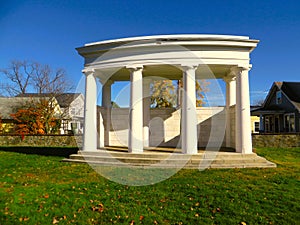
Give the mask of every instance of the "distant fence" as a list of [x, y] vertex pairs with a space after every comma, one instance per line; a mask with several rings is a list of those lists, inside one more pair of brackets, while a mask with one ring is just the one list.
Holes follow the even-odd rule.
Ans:
[[81, 147], [82, 145], [82, 136], [80, 135], [0, 135], [0, 146], [22, 146], [24, 147], [28, 146], [35, 147]]
[[297, 134], [252, 134], [252, 137], [253, 147], [272, 147], [276, 148], [283, 147], [281, 148], [290, 147], [300, 147], [300, 133], [295, 133]]

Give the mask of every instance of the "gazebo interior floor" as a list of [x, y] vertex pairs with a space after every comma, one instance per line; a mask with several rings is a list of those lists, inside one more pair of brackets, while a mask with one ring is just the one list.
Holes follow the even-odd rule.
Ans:
[[[143, 153], [182, 153], [182, 149], [181, 148], [171, 147], [145, 147]], [[204, 153], [205, 151], [224, 152], [235, 152], [235, 149], [233, 148], [224, 147], [218, 148], [214, 148], [198, 147], [198, 153]], [[112, 151], [128, 153], [128, 147], [116, 146], [107, 146], [103, 148], [100, 148], [100, 150]]]

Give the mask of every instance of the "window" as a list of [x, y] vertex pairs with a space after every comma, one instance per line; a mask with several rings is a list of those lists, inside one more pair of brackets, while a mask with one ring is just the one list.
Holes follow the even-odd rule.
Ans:
[[62, 120], [61, 123], [61, 129], [62, 127], [65, 132], [68, 130], [68, 121], [66, 120]]
[[281, 104], [282, 102], [282, 92], [281, 91], [277, 91], [276, 94], [276, 104]]
[[286, 114], [284, 117], [284, 123], [285, 131], [288, 132], [295, 132], [295, 114]]
[[267, 115], [265, 118], [265, 132], [269, 132], [270, 131], [269, 128], [269, 118]]
[[257, 133], [259, 132], [260, 124], [260, 122], [254, 122], [254, 132]]
[[274, 131], [273, 126], [274, 128], [274, 123], [273, 116], [270, 116], [269, 121], [270, 119], [270, 127], [269, 131], [272, 132]]
[[269, 116], [265, 116], [265, 132], [274, 132], [274, 116], [272, 115], [267, 115]]
[[71, 108], [71, 115], [76, 115], [76, 108], [72, 107], [74, 108]]
[[82, 115], [82, 109], [79, 108], [76, 112], [77, 117], [78, 116]]
[[290, 132], [295, 132], [295, 117], [296, 116], [292, 115], [290, 117], [290, 125], [289, 123], [290, 128]]
[[71, 129], [73, 130], [78, 129], [78, 126], [77, 122], [72, 122], [71, 125]]

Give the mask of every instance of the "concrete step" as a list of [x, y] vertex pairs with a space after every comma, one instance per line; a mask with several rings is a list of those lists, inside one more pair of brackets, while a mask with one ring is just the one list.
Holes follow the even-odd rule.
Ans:
[[[182, 164], [157, 164], [129, 163], [131, 164], [126, 163], [116, 162], [94, 161], [89, 161], [74, 159], [65, 159], [62, 161], [66, 162], [83, 163], [89, 163], [90, 165], [99, 166], [120, 167], [141, 168], [175, 168], [196, 169], [201, 169], [200, 164], [191, 164], [187, 163], [186, 165], [182, 166]], [[204, 169], [207, 168], [223, 169], [230, 168], [272, 168], [276, 167], [276, 164], [267, 161], [263, 163], [242, 163], [244, 164], [239, 163], [235, 164], [231, 163], [221, 164], [215, 164], [214, 162], [205, 167]]]
[[276, 164], [268, 161], [264, 158], [256, 155], [255, 153], [251, 154], [244, 154], [229, 152], [206, 152], [193, 155], [189, 155], [177, 153], [171, 154], [172, 153], [150, 152], [138, 153], [132, 153], [98, 150], [100, 151], [79, 151], [78, 154], [73, 154], [67, 159], [62, 160], [66, 162], [88, 163], [103, 166], [134, 167], [138, 167], [142, 168], [146, 167], [157, 168], [181, 168], [183, 167], [193, 169], [198, 169], [200, 165], [210, 168], [248, 168], [252, 167], [263, 168], [276, 167]]
[[159, 163], [163, 161], [168, 164], [173, 164], [185, 162], [189, 162], [191, 164], [198, 164], [203, 161], [211, 162], [212, 160], [215, 164], [219, 164], [252, 163], [261, 163], [266, 162], [264, 158], [258, 156], [254, 157], [255, 156], [249, 157], [231, 157], [233, 158], [225, 157], [226, 158], [220, 157], [216, 157], [215, 159], [211, 158], [201, 158], [196, 155], [190, 156], [192, 155], [173, 155], [168, 157], [162, 158], [150, 158], [152, 157], [146, 158], [145, 156], [141, 157], [139, 155], [135, 157], [131, 156], [124, 156], [120, 157], [112, 156], [86, 155], [74, 154], [70, 155], [70, 159], [79, 160], [94, 161], [117, 162], [131, 163], [136, 164], [136, 163], [147, 164], [154, 164]]
[[214, 158], [224, 158], [224, 159], [228, 158], [232, 159], [233, 158], [254, 158], [258, 156], [254, 153], [250, 154], [246, 154], [227, 152], [214, 152], [210, 151], [202, 152], [193, 155], [178, 153], [155, 152], [149, 151], [145, 151], [142, 153], [130, 153], [122, 151], [123, 152], [116, 151], [112, 151], [98, 150], [96, 151], [78, 151], [78, 155], [89, 156], [104, 156], [117, 158], [120, 157], [144, 158], [154, 158], [161, 159], [170, 157], [174, 158], [175, 157], [181, 158], [182, 157], [189, 157], [189, 159], [192, 155], [194, 159], [198, 159], [207, 158], [207, 159]]

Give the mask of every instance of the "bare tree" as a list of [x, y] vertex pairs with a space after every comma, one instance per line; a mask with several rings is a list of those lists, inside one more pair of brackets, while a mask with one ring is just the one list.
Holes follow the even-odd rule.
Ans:
[[35, 88], [37, 93], [42, 94], [42, 93], [46, 93], [56, 95], [71, 91], [73, 89], [73, 85], [71, 85], [71, 82], [67, 79], [66, 75], [66, 71], [64, 69], [60, 68], [53, 71], [49, 65], [42, 65], [36, 62], [32, 64], [34, 69], [34, 71], [31, 78], [32, 82], [32, 84]]
[[12, 60], [8, 68], [0, 70], [0, 72], [4, 79], [0, 79], [5, 81], [0, 84], [0, 88], [3, 94], [13, 96], [21, 94], [25, 94], [34, 90], [35, 90], [35, 93], [42, 94], [52, 94], [56, 96], [62, 93], [68, 92], [72, 90], [73, 86], [70, 81], [68, 81], [65, 70], [61, 68], [54, 70], [48, 65], [44, 65], [37, 62], [30, 62], [26, 61]]
[[257, 99], [254, 103], [255, 106], [263, 106], [265, 100], [263, 99]]
[[0, 71], [5, 78], [6, 82], [1, 84], [2, 91], [7, 94], [11, 96], [19, 94], [23, 94], [27, 92], [33, 72], [34, 69], [31, 64], [26, 62], [26, 61], [13, 60], [7, 69], [1, 69]]

